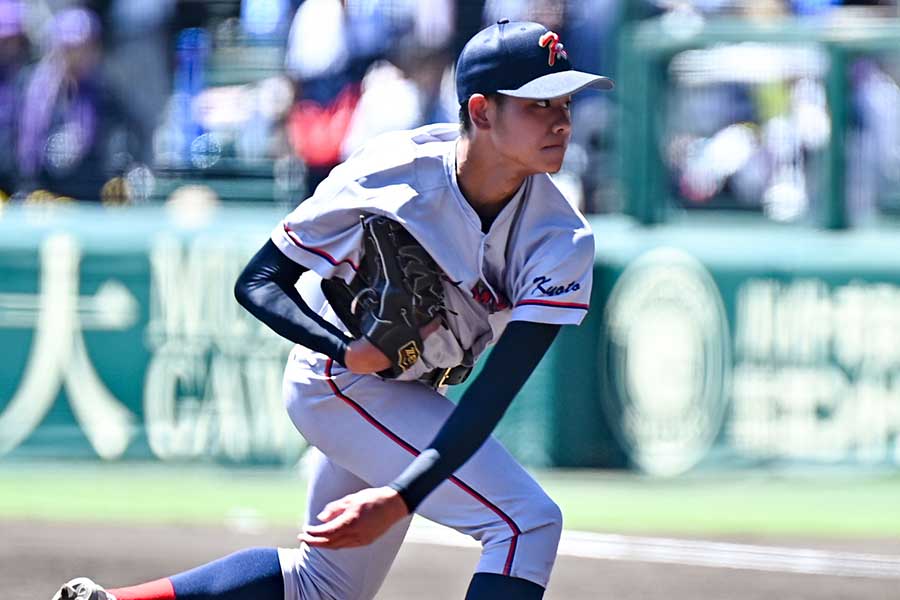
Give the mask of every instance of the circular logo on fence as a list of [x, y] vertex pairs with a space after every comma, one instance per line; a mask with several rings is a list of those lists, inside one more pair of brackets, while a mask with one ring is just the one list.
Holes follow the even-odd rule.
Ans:
[[674, 475], [690, 469], [706, 454], [721, 426], [731, 365], [728, 323], [720, 293], [711, 276], [701, 263], [683, 251], [672, 248], [658, 248], [646, 253], [627, 267], [614, 286], [606, 307], [606, 335], [601, 347], [600, 366], [603, 384], [601, 403], [613, 430], [634, 464], [652, 475]]

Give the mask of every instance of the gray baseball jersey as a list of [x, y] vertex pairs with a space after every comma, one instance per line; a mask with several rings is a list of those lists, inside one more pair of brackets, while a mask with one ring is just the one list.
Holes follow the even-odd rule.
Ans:
[[[455, 124], [440, 124], [379, 136], [333, 170], [312, 197], [302, 203], [273, 230], [271, 238], [284, 254], [324, 278], [340, 277], [349, 283], [358, 267], [362, 246], [361, 214], [380, 214], [398, 221], [417, 239], [443, 270], [448, 325], [426, 339], [421, 359], [400, 378], [415, 379], [437, 367], [451, 367], [460, 363], [466, 348], [476, 357], [498, 339], [511, 319], [564, 325], [580, 323], [589, 306], [594, 256], [593, 235], [584, 217], [570, 205], [546, 173], [530, 176], [484, 234], [478, 215], [463, 196], [456, 181], [455, 144], [460, 128]], [[321, 314], [334, 325], [344, 326], [326, 303]]]

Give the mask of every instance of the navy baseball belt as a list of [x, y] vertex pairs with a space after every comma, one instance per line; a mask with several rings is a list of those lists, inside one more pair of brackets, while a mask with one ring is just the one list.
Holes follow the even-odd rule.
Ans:
[[474, 363], [474, 359], [471, 350], [466, 349], [462, 362], [454, 367], [442, 368], [436, 368], [422, 375], [418, 380], [428, 385], [435, 388], [444, 386], [461, 384], [467, 379], [473, 369]]

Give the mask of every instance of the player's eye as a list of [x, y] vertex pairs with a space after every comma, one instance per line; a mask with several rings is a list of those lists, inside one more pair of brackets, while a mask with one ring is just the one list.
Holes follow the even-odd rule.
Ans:
[[548, 100], [538, 100], [537, 102], [536, 100], [536, 105], [543, 108], [546, 108], [550, 106], [550, 101]]

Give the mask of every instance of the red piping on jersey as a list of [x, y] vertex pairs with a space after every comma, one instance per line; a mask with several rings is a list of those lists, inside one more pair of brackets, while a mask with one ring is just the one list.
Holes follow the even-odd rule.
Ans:
[[352, 268], [354, 272], [358, 271], [358, 266], [348, 259], [344, 259], [340, 261], [337, 260], [323, 249], [310, 246], [304, 245], [287, 224], [283, 224], [283, 229], [293, 243], [300, 248], [323, 258], [336, 267], [342, 263], [346, 263]]
[[[334, 360], [329, 358], [326, 363], [325, 374], [329, 385], [334, 395], [346, 403], [368, 422], [390, 439], [414, 456], [418, 456], [421, 452], [397, 435], [377, 420], [356, 402], [342, 393], [335, 383], [331, 371]], [[464, 482], [454, 476], [450, 476], [449, 480], [459, 488], [492, 511], [504, 521], [511, 530], [513, 534], [510, 542], [510, 546], [502, 574], [506, 576], [510, 574], [519, 536], [521, 531], [514, 521], [499, 508]]]
[[527, 300], [523, 300], [517, 303], [515, 307], [526, 305], [535, 305], [577, 309], [588, 310], [589, 306], [588, 304], [564, 302], [536, 299], [531, 299]]

